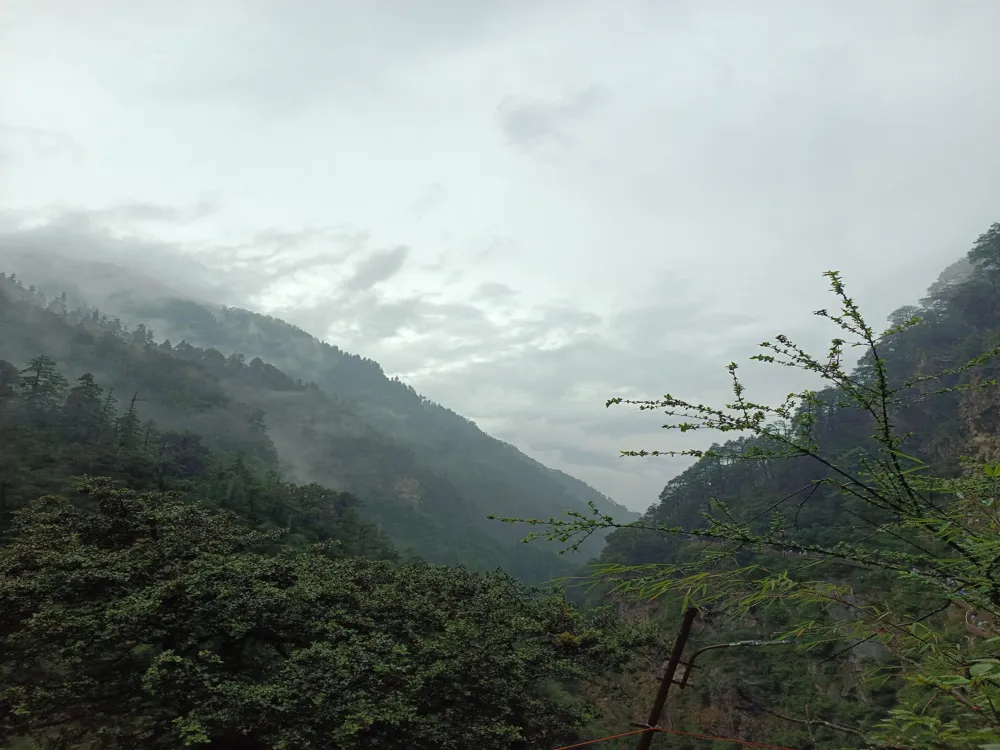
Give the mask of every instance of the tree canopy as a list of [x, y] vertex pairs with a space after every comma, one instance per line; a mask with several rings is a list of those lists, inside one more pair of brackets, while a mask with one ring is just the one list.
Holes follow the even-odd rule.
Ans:
[[17, 513], [12, 541], [0, 550], [0, 648], [4, 654], [0, 709], [1, 739], [20, 735], [40, 738], [44, 746], [177, 747], [180, 743], [218, 748], [530, 748], [556, 743], [593, 718], [593, 706], [568, 690], [576, 679], [624, 668], [644, 635], [616, 628], [607, 614], [582, 615], [559, 595], [533, 592], [502, 573], [481, 574], [419, 563], [403, 564], [340, 555], [329, 541], [298, 552], [275, 546], [281, 535], [252, 530], [229, 512], [215, 512], [165, 492], [123, 489], [106, 479], [87, 479], [78, 486], [79, 498], [45, 496]]

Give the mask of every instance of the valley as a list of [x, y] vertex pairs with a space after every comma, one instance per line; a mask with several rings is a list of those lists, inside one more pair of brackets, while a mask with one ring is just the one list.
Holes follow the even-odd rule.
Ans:
[[[123, 293], [108, 311], [56, 291], [54, 278], [26, 286], [19, 273], [4, 274], [0, 291], [0, 412], [5, 654], [7, 728], [23, 747], [69, 741], [82, 749], [96, 736], [170, 744], [169, 723], [207, 747], [277, 747], [290, 740], [322, 748], [335, 735], [339, 747], [393, 747], [404, 731], [426, 746], [539, 747], [641, 724], [683, 602], [699, 607], [693, 646], [782, 639], [782, 648], [727, 650], [707, 661], [667, 705], [663, 724], [723, 737], [767, 737], [784, 747], [837, 748], [848, 738], [865, 738], [866, 747], [924, 747], [899, 744], [946, 721], [956, 737], [988, 738], [992, 718], [962, 709], [992, 696], [993, 572], [979, 561], [997, 545], [991, 502], [1000, 468], [995, 429], [1000, 225], [994, 225], [916, 306], [895, 313], [888, 333], [876, 336], [833, 274], [828, 275], [845, 312], [830, 321], [869, 346], [857, 366], [843, 366], [837, 337], [825, 364], [783, 337], [765, 344], [761, 367], [784, 361], [815, 371], [831, 384], [774, 407], [743, 401], [718, 409], [671, 398], [655, 403], [690, 426], [746, 434], [695, 454], [695, 464], [669, 482], [650, 511], [638, 518], [582, 482], [544, 467], [364, 361], [272, 317], [180, 299], [142, 306]], [[321, 713], [289, 723], [275, 701], [300, 679], [319, 680], [341, 679]], [[446, 668], [439, 648], [498, 662], [466, 684], [462, 666], [435, 689], [426, 680]], [[74, 628], [104, 634], [96, 641], [81, 640], [49, 667], [36, 660], [73, 636]], [[936, 690], [948, 697], [919, 724], [897, 723], [915, 701], [931, 704]], [[321, 659], [371, 659], [373, 672], [351, 676]], [[232, 687], [199, 708], [191, 699], [220, 679]], [[112, 724], [105, 702], [129, 697], [124, 721]], [[457, 690], [466, 697], [449, 709], [427, 691]], [[329, 610], [347, 617], [331, 631], [316, 618]], [[347, 654], [382, 637], [387, 652]], [[104, 675], [102, 688], [79, 681], [95, 670]], [[396, 682], [412, 669], [432, 671], [414, 682]], [[232, 719], [253, 704], [261, 708], [254, 720]], [[197, 581], [233, 581], [216, 591]]]

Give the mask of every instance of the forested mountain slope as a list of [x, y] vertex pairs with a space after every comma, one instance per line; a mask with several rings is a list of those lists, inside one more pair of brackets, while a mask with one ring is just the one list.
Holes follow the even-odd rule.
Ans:
[[[656, 644], [655, 632], [621, 626], [609, 612], [580, 613], [558, 593], [528, 588], [500, 570], [487, 573], [427, 564], [398, 553], [353, 494], [318, 484], [295, 484], [284, 478], [262, 411], [251, 402], [265, 392], [277, 403], [290, 403], [289, 420], [309, 414], [350, 425], [357, 456], [346, 439], [334, 447], [351, 466], [343, 475], [376, 493], [382, 482], [418, 479], [449, 505], [444, 510], [387, 498], [380, 501], [389, 529], [403, 536], [425, 533], [440, 546], [432, 514], [448, 512], [446, 533], [459, 538], [450, 548], [430, 547], [443, 557], [468, 552], [478, 566], [512, 562], [501, 542], [477, 531], [443, 480], [424, 475], [381, 442], [372, 447], [352, 411], [261, 361], [248, 363], [213, 351], [157, 344], [144, 326], [130, 332], [92, 312], [70, 310], [59, 296], [44, 307], [37, 293], [5, 278], [0, 281], [0, 747], [16, 750], [74, 750], [199, 747], [215, 750], [363, 750], [371, 747], [428, 750], [526, 750], [577, 742], [598, 713], [593, 689], [613, 690], [613, 674], [635, 666], [635, 649]], [[554, 557], [542, 552], [525, 575], [537, 575]]]
[[[893, 327], [915, 315], [921, 323], [899, 333], [880, 351], [886, 367], [897, 385], [933, 372], [956, 367], [1000, 343], [1000, 279], [991, 263], [1000, 263], [987, 257], [974, 264], [965, 256], [947, 268], [919, 303], [893, 312], [888, 322]], [[768, 515], [759, 515], [777, 499], [815, 481], [824, 471], [806, 458], [736, 461], [761, 441], [748, 436], [713, 446], [713, 452], [667, 483], [656, 503], [642, 518], [669, 526], [697, 527], [704, 525], [702, 514], [711, 510], [712, 498], [724, 498], [730, 509], [741, 517], [758, 516], [758, 527], [769, 523]], [[918, 399], [897, 414], [899, 430], [908, 434], [907, 451], [941, 473], [957, 473], [962, 455], [993, 462], [1000, 459], [1000, 391], [992, 387], [938, 394], [935, 398]], [[868, 443], [873, 425], [864, 413], [834, 406], [835, 390], [828, 389], [816, 395], [827, 404], [815, 412], [811, 429], [826, 454], [840, 461]], [[860, 530], [857, 521], [844, 513], [845, 498], [820, 486], [796, 511], [796, 527], [809, 533], [817, 544], [834, 543]], [[669, 560], [681, 548], [668, 536], [630, 531], [613, 533], [601, 559], [636, 562]], [[994, 360], [964, 376], [954, 375], [944, 385], [991, 380], [1000, 375], [1000, 365]], [[861, 373], [872, 366], [868, 356], [857, 365]]]
[[[156, 343], [151, 330], [141, 323], [132, 330], [94, 310], [70, 309], [66, 297], [45, 298], [43, 294], [8, 277], [3, 280], [6, 301], [0, 314], [0, 356], [20, 368], [40, 354], [51, 358], [70, 380], [88, 371], [125, 403], [136, 394], [135, 412], [142, 421], [153, 419], [162, 429], [199, 433], [214, 450], [241, 455], [285, 476], [350, 492], [363, 499], [362, 513], [378, 523], [400, 548], [433, 562], [465, 564], [480, 570], [501, 567], [523, 580], [542, 581], [571, 572], [582, 560], [558, 556], [555, 546], [545, 549], [521, 545], [518, 531], [486, 519], [492, 501], [499, 510], [528, 507], [507, 482], [495, 493], [472, 500], [450, 478], [429, 467], [410, 447], [374, 427], [355, 403], [330, 395], [312, 383], [307, 384], [260, 360], [182, 344]], [[559, 486], [557, 496], [541, 512], [580, 508], [580, 503]]]
[[[829, 358], [811, 359], [780, 335], [763, 349], [823, 375], [832, 385], [800, 394], [786, 411], [751, 405], [686, 411], [744, 436], [717, 445], [662, 490], [660, 501], [636, 523], [572, 520], [552, 532], [612, 530], [600, 558], [604, 584], [589, 591], [590, 603], [615, 600], [622, 613], [669, 638], [688, 602], [702, 607], [689, 650], [740, 641], [746, 646], [705, 653], [685, 690], [674, 689], [660, 726], [787, 747], [983, 750], [1000, 741], [1000, 666], [993, 639], [1000, 634], [1000, 522], [995, 510], [1000, 490], [1000, 225], [994, 225], [965, 258], [947, 269], [920, 304], [893, 312], [886, 334], [869, 332], [835, 274], [829, 274], [842, 311], [817, 313], [836, 323]], [[507, 603], [515, 614], [525, 611], [511, 590], [419, 572], [412, 580], [381, 530], [430, 559], [456, 559], [454, 545], [435, 558], [448, 528], [461, 528], [474, 566], [489, 566], [493, 555], [527, 579], [561, 568], [546, 546], [515, 546], [524, 528], [480, 526], [484, 503], [470, 489], [484, 486], [502, 500], [508, 487], [534, 492], [536, 475], [577, 495], [589, 490], [494, 441], [473, 452], [477, 428], [384, 377], [377, 364], [349, 356], [277, 321], [236, 309], [213, 310], [197, 301], [172, 299], [143, 308], [157, 326], [185, 325], [190, 342], [218, 341], [230, 351], [154, 341], [149, 329], [66, 309], [65, 299], [43, 301], [36, 292], [8, 281], [9, 301], [0, 300], [1, 342], [27, 365], [2, 369], [3, 383], [19, 383], [19, 400], [7, 399], [0, 415], [17, 413], [0, 458], [2, 507], [18, 506], [90, 468], [138, 486], [193, 487], [207, 507], [234, 510], [255, 529], [289, 528], [297, 545], [319, 540], [342, 554], [380, 558], [384, 567], [339, 563], [322, 574], [343, 577], [350, 592], [329, 590], [302, 567], [266, 567], [266, 577], [307, 582], [293, 596], [352, 598], [353, 606], [385, 613], [413, 601], [407, 622], [455, 616], [467, 637], [476, 637], [485, 611], [456, 606], [465, 591]], [[502, 624], [499, 647], [520, 655], [527, 621], [548, 664], [588, 680], [603, 675], [599, 660], [575, 672], [545, 649], [648, 640], [615, 626], [579, 631], [582, 620], [555, 610], [529, 608], [523, 620]], [[609, 716], [588, 728], [589, 738], [618, 732], [644, 717], [656, 690], [655, 657], [648, 668], [635, 670], [620, 685], [584, 690]], [[124, 396], [121, 412], [109, 422], [92, 383], [83, 380], [61, 401], [46, 398], [56, 365], [29, 353], [39, 351], [94, 372]], [[59, 524], [88, 524], [56, 507], [31, 510], [38, 528], [20, 529], [18, 555], [52, 554], [46, 535]], [[531, 467], [527, 477], [508, 478], [462, 470], [489, 455], [503, 466]], [[427, 430], [453, 475], [435, 471], [419, 445], [419, 429]], [[551, 513], [544, 504], [509, 503], [499, 513], [535, 518]], [[397, 582], [373, 601], [358, 593], [373, 577]], [[280, 625], [303, 633], [322, 626], [301, 612]], [[861, 342], [865, 356], [845, 363], [843, 337]], [[557, 705], [578, 688], [548, 677]], [[546, 743], [548, 720], [517, 718]], [[299, 487], [282, 481], [282, 474], [320, 479], [322, 485]], [[424, 706], [419, 688], [409, 682], [401, 688], [413, 706]], [[429, 726], [420, 725], [423, 747], [446, 739]], [[286, 741], [282, 723], [263, 717], [264, 729]], [[442, 588], [428, 611], [421, 593], [427, 585]], [[709, 748], [711, 741], [685, 736], [678, 747]], [[135, 416], [144, 408], [164, 423], [143, 426]], [[310, 679], [346, 672], [340, 668], [300, 673]], [[258, 355], [265, 351], [294, 372], [287, 374]], [[464, 661], [441, 689], [463, 681]], [[376, 718], [377, 742], [394, 735]], [[477, 724], [465, 737], [475, 745], [484, 741]], [[652, 408], [678, 409], [669, 396]], [[268, 675], [285, 689], [297, 680]], [[127, 405], [135, 388], [148, 400]], [[493, 666], [499, 676], [524, 665]], [[241, 698], [222, 712], [252, 706]], [[624, 738], [608, 747], [630, 747], [635, 738]], [[220, 713], [202, 714], [228, 728]], [[184, 431], [195, 423], [204, 438]]]
[[[507, 548], [520, 537], [505, 525], [486, 521], [486, 515], [561, 515], [565, 510], [587, 511], [588, 502], [620, 518], [637, 518], [632, 512], [577, 479], [538, 463], [508, 444], [487, 435], [468, 419], [424, 398], [398, 379], [387, 378], [378, 363], [340, 350], [283, 321], [238, 308], [222, 307], [187, 296], [121, 266], [72, 260], [73, 279], [59, 279], [60, 263], [45, 262], [10, 254], [11, 271], [26, 265], [33, 273], [29, 281], [51, 298], [70, 288], [68, 304], [97, 304], [108, 318], [119, 318], [125, 328], [141, 325], [161, 338], [223, 353], [224, 359], [238, 353], [247, 365], [258, 359], [297, 379], [314, 383], [326, 397], [318, 412], [310, 402], [321, 398], [312, 390], [304, 397], [281, 398], [224, 378], [227, 390], [266, 412], [271, 438], [279, 447], [284, 466], [295, 478], [346, 487], [369, 499], [368, 507], [389, 530], [411, 528], [405, 517], [380, 512], [382, 500], [423, 507], [439, 521], [454, 510], [457, 523], [470, 518], [473, 537], [491, 563], [497, 562], [496, 544]], [[468, 550], [455, 555], [444, 551], [460, 538], [440, 528], [416, 533], [425, 541], [395, 537], [403, 547], [412, 546], [423, 555], [470, 562]], [[377, 488], [359, 482], [358, 475], [377, 465], [393, 466], [400, 462], [412, 467], [382, 475]], [[504, 553], [507, 566], [535, 566], [538, 552], [521, 547]], [[584, 544], [580, 554], [591, 558], [603, 547], [603, 532]], [[568, 573], [572, 565], [563, 559], [547, 562], [552, 574]], [[93, 287], [97, 301], [87, 297], [88, 287]]]
[[[685, 472], [670, 481], [636, 527], [612, 532], [600, 559], [605, 596], [612, 583], [643, 598], [656, 594], [658, 600], [622, 605], [640, 619], [652, 617], [675, 629], [684, 595], [710, 612], [690, 649], [742, 640], [783, 638], [807, 643], [706, 652], [690, 688], [671, 698], [667, 725], [792, 747], [991, 748], [1000, 740], [995, 642], [1000, 632], [1000, 590], [996, 561], [1000, 559], [1000, 523], [995, 510], [1000, 493], [1000, 224], [994, 224], [963, 258], [945, 270], [919, 303], [893, 312], [886, 333], [867, 325], [834, 273], [831, 289], [840, 297], [819, 313], [832, 324], [830, 353], [807, 354], [780, 335], [762, 346], [763, 368], [792, 362], [826, 378], [829, 386], [806, 393], [785, 413], [754, 405], [754, 393], [737, 391], [731, 406], [688, 407], [668, 396], [658, 405], [688, 430], [703, 422], [747, 435], [715, 445]], [[648, 682], [633, 685], [634, 712], [623, 711], [619, 721], [639, 720], [657, 686]], [[865, 353], [855, 367], [841, 363], [843, 350], [859, 339]], [[712, 743], [691, 741], [688, 747], [710, 747]]]
[[212, 309], [196, 303], [173, 300], [155, 304], [128, 304], [128, 313], [170, 334], [196, 344], [245, 353], [247, 357], [258, 356], [296, 377], [316, 382], [325, 391], [356, 403], [358, 410], [371, 424], [413, 450], [418, 459], [451, 479], [479, 508], [498, 513], [496, 499], [506, 508], [533, 508], [536, 513], [561, 512], [568, 507], [595, 503], [601, 510], [631, 516], [624, 507], [578, 480], [539, 464], [508, 444], [487, 435], [473, 423], [450, 410], [423, 397], [401, 381], [387, 378], [378, 363], [340, 350], [283, 321], [237, 308]]

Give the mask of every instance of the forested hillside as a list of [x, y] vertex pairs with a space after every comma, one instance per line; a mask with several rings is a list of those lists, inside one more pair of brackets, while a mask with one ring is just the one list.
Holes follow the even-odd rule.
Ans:
[[[28, 305], [10, 307], [3, 324], [5, 357], [21, 365], [40, 353], [52, 358], [69, 378], [92, 371], [122, 399], [138, 394], [136, 413], [163, 425], [197, 431], [215, 447], [240, 451], [288, 477], [351, 492], [364, 499], [363, 513], [379, 524], [400, 548], [434, 562], [462, 564], [485, 570], [501, 567], [522, 580], [540, 582], [568, 574], [600, 550], [603, 535], [594, 537], [581, 553], [562, 558], [555, 549], [524, 547], [516, 531], [486, 519], [491, 512], [560, 513], [566, 510], [586, 511], [587, 501], [617, 513], [625, 510], [583, 483], [536, 463], [513, 448], [484, 434], [470, 422], [422, 398], [402, 383], [386, 379], [377, 363], [346, 354], [282, 322], [243, 311], [209, 309], [191, 301], [176, 299], [160, 304], [156, 324], [189, 331], [191, 341], [217, 340], [225, 350], [154, 338], [153, 328], [141, 322], [131, 327], [93, 307], [75, 307], [65, 293], [48, 298], [34, 286], [27, 287], [16, 278], [4, 281], [9, 296]], [[266, 353], [294, 370], [289, 374], [255, 354]]]
[[535, 512], [560, 512], [570, 507], [579, 508], [592, 502], [603, 511], [629, 516], [629, 512], [621, 505], [574, 478], [539, 464], [508, 444], [490, 437], [468, 420], [450, 410], [423, 397], [401, 381], [387, 378], [378, 363], [346, 352], [280, 320], [237, 308], [213, 309], [189, 301], [173, 300], [156, 304], [121, 303], [124, 310], [138, 321], [145, 321], [192, 343], [258, 356], [293, 375], [317, 383], [321, 389], [353, 402], [359, 413], [377, 429], [409, 448], [420, 462], [449, 478], [481, 510], [494, 513], [499, 505]]
[[[776, 405], [759, 404], [743, 386], [738, 364], [730, 364], [734, 396], [724, 405], [690, 403], [673, 395], [632, 405], [668, 414], [668, 426], [682, 431], [707, 430], [740, 435], [705, 450], [688, 451], [698, 462], [671, 481], [638, 523], [551, 521], [539, 536], [552, 538], [615, 527], [596, 569], [599, 597], [618, 599], [629, 616], [676, 629], [684, 601], [701, 608], [701, 626], [688, 650], [738, 641], [787, 641], [766, 647], [753, 643], [705, 654], [686, 691], [676, 690], [662, 725], [798, 748], [996, 748], [1000, 739], [1000, 665], [995, 652], [1000, 630], [1000, 523], [993, 509], [1000, 490], [1000, 224], [994, 224], [966, 256], [944, 271], [919, 304], [894, 311], [885, 332], [872, 328], [836, 273], [828, 273], [835, 307], [815, 312], [832, 326], [830, 351], [812, 355], [781, 334], [762, 344], [754, 366], [798, 368], [813, 375], [817, 386]], [[656, 686], [651, 680], [634, 683], [630, 710], [621, 705], [618, 722], [642, 721]], [[711, 743], [688, 738], [676, 746], [709, 747]], [[638, 452], [632, 460], [655, 460], [655, 453]], [[863, 356], [852, 366], [852, 351]]]
[[[3, 279], [0, 302], [0, 747], [81, 749], [197, 746], [220, 750], [280, 748], [491, 748], [497, 750], [554, 746], [581, 739], [600, 714], [599, 699], [616, 691], [616, 675], [636, 668], [644, 650], [658, 651], [655, 629], [624, 626], [609, 611], [579, 612], [560, 593], [528, 588], [506, 573], [434, 566], [399, 553], [356, 496], [333, 487], [288, 482], [262, 410], [251, 401], [266, 393], [271, 404], [289, 405], [280, 420], [315, 419], [346, 425], [340, 446], [314, 434], [318, 453], [328, 450], [353, 482], [373, 489], [414, 477], [428, 488], [426, 504], [376, 496], [388, 531], [424, 543], [441, 557], [468, 554], [481, 568], [505, 549], [459, 512], [460, 496], [442, 479], [422, 473], [381, 445], [366, 444], [365, 427], [345, 405], [259, 361], [155, 341], [144, 325], [128, 331], [94, 311], [70, 310], [62, 296], [48, 302], [11, 279]], [[524, 573], [536, 575], [551, 553], [537, 552]], [[449, 550], [429, 545], [437, 532], [454, 539]]]
[[[699, 612], [680, 673], [699, 655], [684, 688], [675, 683], [658, 726], [688, 734], [655, 737], [653, 747], [713, 748], [717, 736], [795, 749], [994, 750], [1000, 743], [1000, 522], [995, 509], [1000, 492], [1000, 223], [979, 238], [968, 256], [947, 269], [919, 304], [893, 312], [885, 332], [872, 327], [837, 273], [827, 272], [833, 301], [815, 313], [833, 327], [829, 351], [812, 355], [782, 334], [762, 344], [756, 366], [799, 368], [817, 384], [777, 405], [757, 404], [732, 363], [733, 397], [728, 405], [695, 404], [672, 395], [632, 405], [668, 413], [669, 427], [738, 436], [703, 450], [638, 521], [623, 518], [582, 484], [545, 468], [383, 375], [376, 364], [351, 357], [282, 323], [239, 310], [212, 311], [192, 301], [169, 301], [148, 319], [188, 326], [190, 341], [228, 341], [229, 352], [157, 340], [145, 323], [133, 328], [6, 279], [0, 299], [0, 503], [4, 544], [0, 551], [1, 737], [50, 747], [170, 747], [180, 739], [214, 748], [543, 748], [627, 732], [643, 722], [658, 686], [657, 668], [686, 608]], [[528, 581], [584, 562], [552, 553], [554, 540], [591, 539], [608, 534], [581, 612], [561, 594], [532, 591], [507, 576], [431, 566], [416, 558], [488, 568], [496, 563]], [[577, 501], [591, 500], [608, 515], [546, 518], [552, 505], [513, 498], [495, 507], [469, 495], [475, 485], [527, 497], [550, 483]], [[537, 519], [533, 530], [550, 544], [516, 545], [526, 531], [514, 522], [490, 531], [483, 514]], [[440, 459], [418, 448], [418, 429], [429, 430]], [[487, 455], [517, 475], [486, 471]], [[633, 747], [637, 737], [628, 734], [603, 746]]]

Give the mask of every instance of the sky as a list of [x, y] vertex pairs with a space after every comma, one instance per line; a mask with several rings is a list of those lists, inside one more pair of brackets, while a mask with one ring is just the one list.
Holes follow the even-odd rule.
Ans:
[[[644, 510], [685, 463], [678, 459], [620, 459], [622, 449], [699, 447], [697, 440], [660, 429], [662, 417], [604, 404], [609, 397], [655, 398], [666, 393], [715, 404], [727, 398], [726, 363], [753, 355], [757, 342], [783, 332], [820, 347], [835, 333], [810, 313], [831, 303], [823, 271], [837, 269], [874, 322], [912, 301], [1000, 215], [1000, 98], [996, 92], [1000, 6], [995, 0], [476, 0], [159, 0], [8, 0], [0, 6], [0, 217], [6, 242], [89, 257], [119, 257], [191, 288], [212, 288], [217, 300], [277, 315], [349, 351], [377, 359], [385, 370], [539, 460], [577, 476], [632, 508]], [[750, 373], [751, 396], [778, 398], [799, 382], [773, 370]]]

